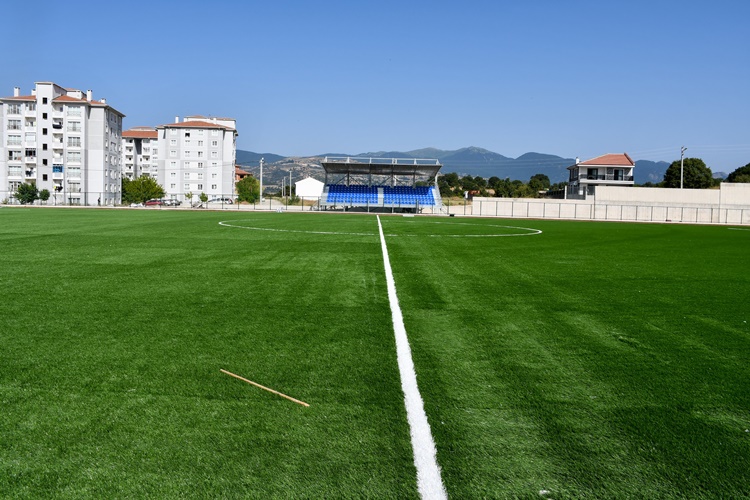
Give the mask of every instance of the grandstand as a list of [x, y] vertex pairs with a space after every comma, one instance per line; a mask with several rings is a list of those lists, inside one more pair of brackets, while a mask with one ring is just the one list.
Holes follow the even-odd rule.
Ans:
[[437, 176], [442, 166], [437, 159], [346, 157], [325, 157], [321, 163], [325, 171], [325, 183], [320, 205], [322, 209], [329, 210], [380, 212], [399, 212], [418, 213], [428, 208], [432, 213], [437, 213], [442, 207], [442, 201], [437, 184]]

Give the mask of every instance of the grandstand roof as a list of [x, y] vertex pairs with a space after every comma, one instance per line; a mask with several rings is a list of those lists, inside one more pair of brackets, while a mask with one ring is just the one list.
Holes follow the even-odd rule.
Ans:
[[341, 157], [326, 157], [320, 162], [326, 173], [339, 174], [350, 174], [395, 175], [414, 175], [434, 177], [442, 167], [439, 160], [433, 159], [399, 158]]

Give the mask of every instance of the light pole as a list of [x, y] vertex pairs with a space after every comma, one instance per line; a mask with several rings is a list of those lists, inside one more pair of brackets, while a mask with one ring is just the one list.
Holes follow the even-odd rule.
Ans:
[[264, 201], [263, 200], [263, 167], [264, 159], [263, 156], [260, 160], [260, 202]]
[[681, 170], [680, 185], [680, 189], [683, 189], [683, 176], [684, 156], [684, 152], [688, 149], [682, 145], [681, 150]]

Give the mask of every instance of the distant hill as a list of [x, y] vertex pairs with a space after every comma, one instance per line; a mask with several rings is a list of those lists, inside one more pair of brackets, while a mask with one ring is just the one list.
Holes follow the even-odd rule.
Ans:
[[[455, 150], [443, 150], [436, 148], [425, 148], [408, 151], [381, 151], [356, 154], [330, 153], [305, 157], [286, 157], [270, 153], [256, 153], [237, 149], [237, 162], [242, 165], [257, 166], [261, 157], [265, 158], [265, 165], [269, 168], [268, 172], [269, 180], [281, 175], [281, 171], [287, 171], [291, 168], [322, 179], [322, 168], [318, 166], [322, 158], [326, 156], [376, 157], [381, 158], [436, 158], [443, 164], [442, 173], [456, 172], [460, 175], [480, 176], [488, 179], [493, 176], [527, 182], [533, 175], [541, 173], [547, 175], [553, 183], [565, 181], [570, 177], [567, 168], [575, 163], [575, 159], [548, 154], [529, 152], [514, 159], [479, 147], [468, 147]], [[636, 160], [635, 179], [636, 184], [662, 181], [669, 163], [644, 160]]]
[[240, 165], [251, 166], [251, 167], [258, 166], [261, 158], [265, 159], [263, 164], [274, 163], [282, 160], [286, 157], [269, 153], [256, 153], [237, 149], [236, 154], [236, 163]]
[[664, 181], [664, 175], [670, 163], [662, 161], [658, 162], [655, 162], [647, 160], [635, 160], [636, 165], [634, 179], [636, 184], [644, 184], [647, 182], [657, 183]]

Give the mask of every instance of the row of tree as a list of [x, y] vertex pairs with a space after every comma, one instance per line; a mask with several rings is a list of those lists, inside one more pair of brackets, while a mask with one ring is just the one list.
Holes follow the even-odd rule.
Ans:
[[[442, 197], [458, 196], [462, 197], [467, 193], [471, 195], [484, 196], [529, 198], [545, 196], [545, 192], [551, 192], [563, 189], [567, 186], [567, 182], [552, 184], [546, 174], [534, 174], [527, 183], [517, 180], [501, 179], [495, 176], [486, 179], [482, 177], [468, 175], [460, 177], [455, 173], [448, 173], [438, 178], [438, 186]], [[680, 188], [681, 174], [683, 188], [694, 189], [704, 189], [716, 186], [722, 182], [739, 183], [750, 183], [750, 163], [737, 169], [728, 175], [726, 179], [714, 179], [711, 169], [699, 158], [685, 158], [683, 164], [678, 160], [672, 163], [666, 170], [663, 181], [658, 183], [647, 182], [643, 187], [655, 187]]]

